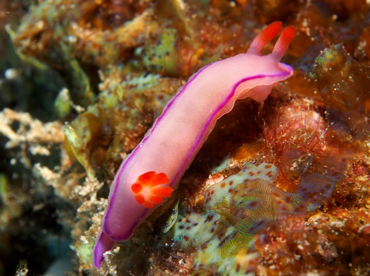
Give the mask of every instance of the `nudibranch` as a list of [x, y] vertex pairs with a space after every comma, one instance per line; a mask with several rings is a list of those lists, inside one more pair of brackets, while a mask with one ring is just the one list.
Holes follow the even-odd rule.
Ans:
[[247, 52], [207, 65], [194, 74], [165, 107], [163, 113], [158, 117], [153, 126], [133, 151], [122, 163], [112, 183], [108, 200], [109, 204], [102, 222], [102, 226], [93, 251], [93, 262], [95, 267], [100, 268], [104, 253], [112, 248], [115, 241], [125, 241], [131, 237], [136, 226], [147, 218], [156, 208], [165, 202], [178, 185], [180, 179], [213, 129], [218, 119], [232, 109], [237, 99], [251, 98], [259, 102], [264, 101], [271, 91], [273, 85], [290, 77], [293, 73], [292, 67], [280, 62], [296, 32], [293, 27], [288, 27], [283, 30], [270, 55], [261, 56], [261, 49], [281, 31], [282, 26], [281, 22], [273, 22], [264, 29], [253, 41]]

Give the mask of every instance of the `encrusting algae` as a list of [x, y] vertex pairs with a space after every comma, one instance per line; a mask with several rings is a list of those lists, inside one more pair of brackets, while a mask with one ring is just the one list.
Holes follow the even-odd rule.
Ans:
[[[368, 91], [370, 75], [369, 25], [370, 7], [366, 0], [314, 1], [213, 1], [173, 0], [107, 1], [49, 0], [32, 2], [0, 0], [0, 54], [4, 61], [0, 65], [0, 157], [0, 275], [45, 275], [61, 263], [68, 264], [57, 270], [63, 275], [246, 275], [368, 275], [370, 271], [370, 196], [369, 123], [370, 95]], [[135, 148], [169, 100], [191, 75], [209, 63], [246, 52], [252, 39], [268, 24], [277, 20], [295, 27], [296, 35], [283, 61], [293, 67], [295, 72], [291, 78], [275, 86], [269, 98], [262, 104], [249, 100], [237, 102], [233, 111], [221, 119], [168, 202], [151, 215], [136, 231], [129, 241], [117, 244], [107, 253], [101, 269], [96, 271], [91, 262], [91, 252], [107, 203], [108, 187], [122, 160]], [[264, 49], [271, 53], [273, 42]]]

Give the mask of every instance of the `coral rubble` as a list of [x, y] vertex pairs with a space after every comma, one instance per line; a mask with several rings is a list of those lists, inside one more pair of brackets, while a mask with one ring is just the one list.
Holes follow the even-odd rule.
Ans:
[[[369, 92], [370, 62], [370, 6], [366, 0], [308, 1], [183, 0], [95, 1], [70, 0], [16, 1], [0, 1], [0, 156], [0, 275], [41, 275], [57, 271], [63, 275], [245, 275], [368, 275], [370, 271], [370, 159]], [[193, 73], [211, 62], [245, 52], [251, 41], [264, 25], [275, 20], [294, 26], [297, 34], [283, 60], [296, 70], [291, 78], [275, 87], [267, 100], [262, 104], [247, 100], [237, 102], [232, 112], [220, 119], [211, 135], [180, 182], [179, 189], [167, 203], [151, 215], [137, 230], [129, 241], [117, 244], [107, 253], [101, 270], [93, 269], [91, 251], [106, 206], [109, 185], [121, 161], [135, 148], [169, 100]]]

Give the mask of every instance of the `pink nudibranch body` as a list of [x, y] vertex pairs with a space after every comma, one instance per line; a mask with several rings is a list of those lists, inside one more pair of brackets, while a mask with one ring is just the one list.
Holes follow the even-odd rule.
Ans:
[[272, 85], [293, 75], [293, 69], [288, 65], [279, 62], [286, 51], [295, 32], [293, 27], [288, 27], [284, 29], [271, 54], [262, 56], [261, 49], [274, 37], [281, 31], [281, 22], [274, 22], [269, 25], [253, 41], [247, 53], [242, 54], [209, 64], [194, 74], [167, 105], [152, 127], [143, 139], [128, 157], [122, 163], [110, 188], [109, 203], [107, 210], [102, 222], [102, 227], [93, 251], [93, 262], [95, 267], [99, 268], [105, 252], [111, 249], [115, 241], [124, 241], [129, 239], [132, 235], [134, 228], [153, 212], [155, 208], [164, 202], [177, 187], [180, 179], [213, 129], [217, 120], [232, 109], [237, 99], [251, 98], [259, 102], [264, 101], [271, 91]]

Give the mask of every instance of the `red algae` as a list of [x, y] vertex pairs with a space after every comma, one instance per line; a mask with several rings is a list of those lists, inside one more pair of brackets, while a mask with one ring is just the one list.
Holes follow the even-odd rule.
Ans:
[[258, 272], [264, 272], [268, 275], [278, 275], [282, 270], [287, 275], [292, 275], [312, 273], [324, 274], [331, 273], [337, 274], [360, 275], [366, 275], [370, 272], [369, 259], [369, 235], [362, 233], [364, 228], [356, 219], [360, 218], [364, 221], [368, 219], [368, 212], [363, 210], [355, 212], [351, 218], [348, 211], [338, 211], [332, 214], [318, 213], [309, 217], [308, 222], [305, 222], [304, 218], [290, 218], [279, 225], [278, 224], [260, 235], [255, 245], [262, 257], [261, 262], [257, 269]]

